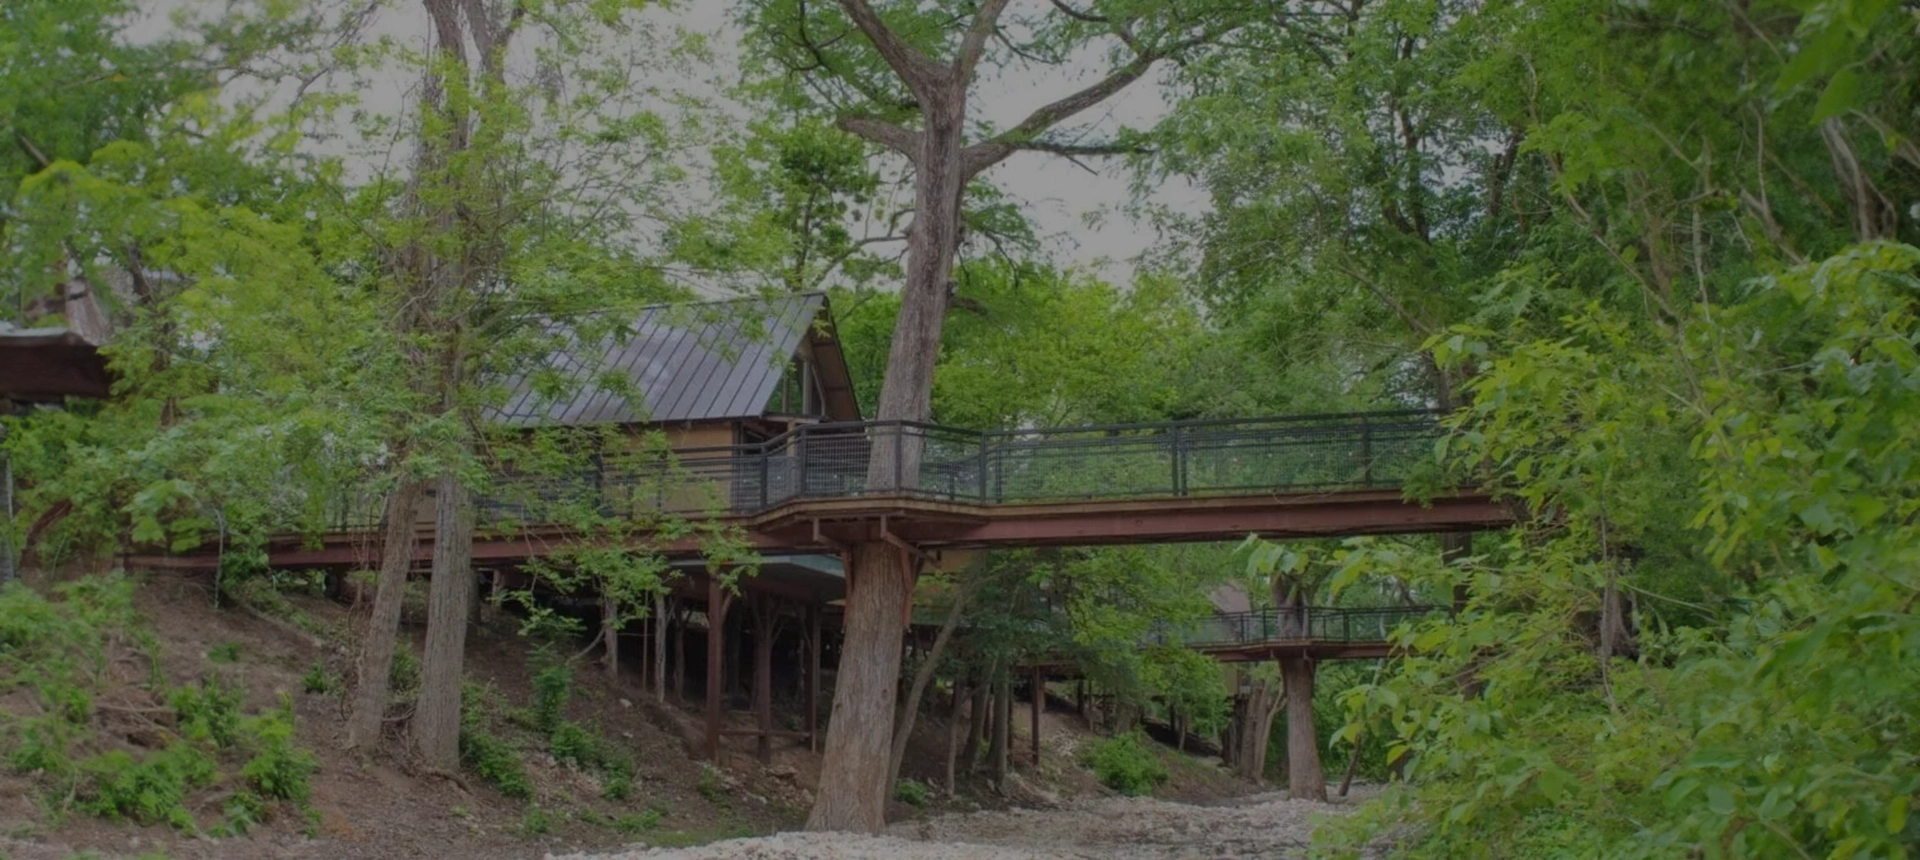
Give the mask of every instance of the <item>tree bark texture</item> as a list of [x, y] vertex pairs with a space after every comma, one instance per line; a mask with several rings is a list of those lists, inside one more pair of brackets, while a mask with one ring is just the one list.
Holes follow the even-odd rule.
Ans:
[[884, 543], [865, 543], [852, 546], [846, 603], [843, 655], [838, 669], [818, 792], [806, 826], [811, 830], [842, 830], [876, 833], [883, 828], [892, 723], [901, 659], [901, 644], [912, 589], [904, 557], [895, 547]]
[[1289, 796], [1294, 799], [1326, 800], [1326, 793], [1324, 774], [1314, 722], [1313, 704], [1316, 666], [1313, 661], [1302, 657], [1284, 657], [1279, 660], [1285, 689], [1287, 721], [1287, 759]]
[[966, 735], [966, 755], [968, 772], [977, 772], [980, 762], [981, 752], [987, 739], [989, 728], [990, 688], [990, 672], [981, 674], [974, 682], [970, 697], [968, 727]]
[[404, 480], [388, 493], [384, 506], [385, 516], [381, 561], [373, 604], [356, 661], [354, 698], [349, 714], [346, 742], [348, 748], [371, 748], [379, 744], [390, 688], [390, 676], [407, 580], [415, 546], [414, 521], [415, 509], [425, 490], [422, 481]]
[[460, 700], [469, 609], [475, 584], [471, 566], [474, 513], [469, 494], [457, 477], [447, 474], [438, 480], [436, 528], [431, 577], [422, 691], [412, 728], [416, 745], [429, 767], [451, 772], [459, 765]]

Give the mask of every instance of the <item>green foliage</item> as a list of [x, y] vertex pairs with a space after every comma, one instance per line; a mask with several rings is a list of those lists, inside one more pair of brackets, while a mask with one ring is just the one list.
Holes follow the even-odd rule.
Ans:
[[486, 730], [482, 705], [486, 699], [486, 690], [472, 683], [462, 686], [461, 728], [459, 742], [462, 760], [506, 796], [520, 798], [532, 796], [532, 785], [526, 774], [520, 751], [511, 744]]
[[695, 786], [697, 793], [710, 802], [715, 804], [724, 806], [727, 802], [729, 792], [727, 787], [722, 781], [720, 772], [710, 764], [703, 762], [701, 768], [701, 774]]
[[295, 745], [291, 700], [283, 698], [281, 710], [266, 712], [248, 721], [246, 745], [252, 755], [242, 768], [241, 775], [262, 797], [304, 803], [311, 794], [310, 778], [320, 767], [313, 753]]
[[1086, 755], [1086, 762], [1102, 785], [1130, 796], [1150, 795], [1155, 788], [1167, 782], [1170, 777], [1167, 767], [1153, 752], [1150, 741], [1137, 731], [1117, 735], [1095, 744]]
[[917, 808], [925, 808], [932, 799], [932, 788], [927, 784], [913, 779], [903, 779], [895, 782], [893, 792], [893, 799]]
[[244, 690], [216, 675], [208, 675], [197, 685], [175, 689], [169, 698], [169, 704], [175, 715], [180, 732], [189, 739], [209, 742], [222, 749], [232, 747], [240, 739]]
[[329, 670], [324, 661], [316, 660], [301, 677], [302, 689], [309, 694], [329, 695], [341, 689], [341, 679]]
[[562, 661], [549, 660], [548, 664], [538, 669], [533, 677], [533, 700], [530, 708], [534, 728], [544, 734], [557, 735], [564, 721], [566, 709], [573, 685], [573, 670], [570, 664]]
[[239, 643], [219, 643], [208, 650], [207, 655], [209, 662], [220, 664], [229, 664], [237, 662], [241, 656], [241, 647]]
[[[1491, 346], [1456, 441], [1460, 463], [1501, 463], [1511, 494], [1564, 516], [1486, 550], [1466, 569], [1477, 595], [1468, 613], [1409, 633], [1415, 652], [1383, 686], [1349, 694], [1353, 710], [1394, 734], [1395, 749], [1412, 752], [1415, 780], [1346, 831], [1349, 839], [1394, 817], [1424, 822], [1414, 846], [1430, 857], [1499, 852], [1657, 858], [1714, 844], [1728, 856], [1896, 854], [1912, 849], [1904, 814], [1914, 789], [1914, 681], [1908, 564], [1911, 523], [1892, 500], [1914, 479], [1905, 430], [1920, 408], [1906, 380], [1920, 364], [1911, 336], [1920, 249], [1883, 243], [1755, 282], [1750, 299], [1691, 320], [1678, 342], [1653, 348], [1603, 312], [1575, 322], [1576, 336]], [[1634, 656], [1596, 654], [1601, 634], [1569, 619], [1602, 618], [1609, 585], [1643, 596]], [[1678, 475], [1644, 475], [1630, 440], [1677, 436], [1691, 443]], [[1675, 509], [1689, 510], [1687, 547], [1633, 557], [1620, 549], [1666, 541]], [[1687, 576], [1706, 596], [1680, 601], [1659, 592], [1675, 568], [1717, 573]], [[1698, 393], [1649, 407], [1641, 391], [1672, 385], [1694, 373]], [[1468, 670], [1485, 685], [1478, 696], [1461, 695], [1458, 678]], [[1598, 363], [1615, 369], [1608, 379], [1573, 374]]]
[[421, 681], [421, 664], [411, 647], [397, 642], [389, 672], [390, 695], [396, 699], [403, 700], [410, 698], [419, 692]]
[[654, 831], [660, 826], [664, 813], [660, 807], [652, 807], [638, 812], [621, 813], [612, 819], [612, 828], [625, 835], [634, 835]]
[[554, 826], [554, 815], [537, 805], [530, 805], [523, 814], [521, 825], [521, 834], [530, 837], [551, 833]]
[[124, 751], [112, 751], [81, 761], [78, 766], [86, 785], [77, 793], [77, 804], [84, 810], [103, 817], [130, 820], [142, 824], [166, 823], [179, 830], [193, 832], [197, 830], [193, 817], [184, 804], [188, 791], [211, 783], [216, 774], [216, 763], [206, 752], [191, 743], [175, 743], [163, 750], [152, 752], [137, 760]]

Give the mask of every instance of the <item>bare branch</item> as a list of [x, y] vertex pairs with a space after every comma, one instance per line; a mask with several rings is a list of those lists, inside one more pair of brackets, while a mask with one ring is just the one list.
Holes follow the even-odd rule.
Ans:
[[867, 37], [892, 69], [921, 101], [929, 102], [934, 91], [942, 87], [953, 70], [934, 61], [901, 39], [882, 21], [866, 0], [837, 0], [855, 24]]
[[918, 150], [921, 132], [869, 117], [850, 115], [842, 115], [836, 119], [835, 126], [842, 130], [891, 149], [911, 159], [915, 157]]
[[998, 20], [1010, 0], [984, 0], [962, 42], [955, 64], [956, 79], [962, 82], [970, 81], [984, 50], [988, 38], [995, 32]]
[[1076, 20], [1087, 23], [1105, 24], [1110, 23], [1110, 18], [1089, 12], [1084, 12], [1074, 9], [1061, 0], [1051, 0], [1053, 6], [1067, 16]]

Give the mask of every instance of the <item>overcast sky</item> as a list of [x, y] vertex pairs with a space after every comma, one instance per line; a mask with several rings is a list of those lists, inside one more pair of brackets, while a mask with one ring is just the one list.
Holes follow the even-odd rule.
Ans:
[[[1019, 153], [992, 169], [987, 178], [1021, 204], [1037, 226], [1047, 252], [1056, 262], [1089, 268], [1123, 284], [1132, 272], [1131, 261], [1158, 241], [1151, 225], [1133, 220], [1123, 211], [1129, 199], [1129, 179], [1119, 159], [1087, 159], [1077, 162], [1038, 153]], [[1080, 88], [1106, 72], [1104, 59], [1092, 53], [1073, 69], [1014, 70], [976, 85], [972, 115], [1004, 128], [1036, 108]], [[722, 68], [703, 73], [728, 83], [739, 79], [734, 63], [741, 49], [739, 31], [730, 24], [733, 0], [682, 0], [670, 10], [653, 9], [648, 18], [712, 35]], [[1166, 110], [1160, 89], [1145, 79], [1079, 119], [1078, 128], [1091, 130], [1090, 141], [1124, 125], [1139, 127], [1150, 124]], [[368, 36], [388, 36], [426, 46], [427, 18], [417, 0], [389, 0]], [[382, 113], [398, 110], [416, 81], [392, 81], [359, 94], [365, 105]], [[1156, 189], [1152, 202], [1187, 212], [1205, 205], [1203, 196], [1188, 186]], [[164, 30], [171, 9], [209, 0], [145, 0], [143, 7], [152, 13], [136, 32], [154, 34]], [[660, 83], [666, 89], [715, 97], [718, 88], [698, 76]], [[1046, 0], [1015, 0], [1010, 15], [1020, 14], [1022, 5], [1043, 9]]]

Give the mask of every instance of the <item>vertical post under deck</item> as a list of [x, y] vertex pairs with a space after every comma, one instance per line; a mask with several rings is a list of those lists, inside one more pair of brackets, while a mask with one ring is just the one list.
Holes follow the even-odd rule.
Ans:
[[773, 730], [771, 661], [773, 648], [774, 619], [779, 607], [770, 598], [761, 596], [756, 599], [754, 614], [754, 706], [757, 728], [759, 732], [756, 748], [757, 758], [764, 764], [771, 760], [771, 734]]
[[1038, 770], [1041, 759], [1041, 722], [1045, 701], [1045, 684], [1043, 670], [1037, 666], [1032, 671], [1032, 701], [1030, 719], [1032, 760], [1034, 768]]
[[721, 666], [724, 656], [725, 621], [729, 600], [718, 577], [710, 574], [707, 609], [708, 632], [707, 677], [705, 717], [706, 736], [709, 756], [717, 763], [720, 759], [720, 735], [723, 699]]
[[821, 676], [822, 626], [822, 608], [816, 604], [808, 609], [808, 662], [805, 699], [806, 706], [805, 725], [810, 751], [817, 751], [819, 747], [818, 716], [818, 702]]

